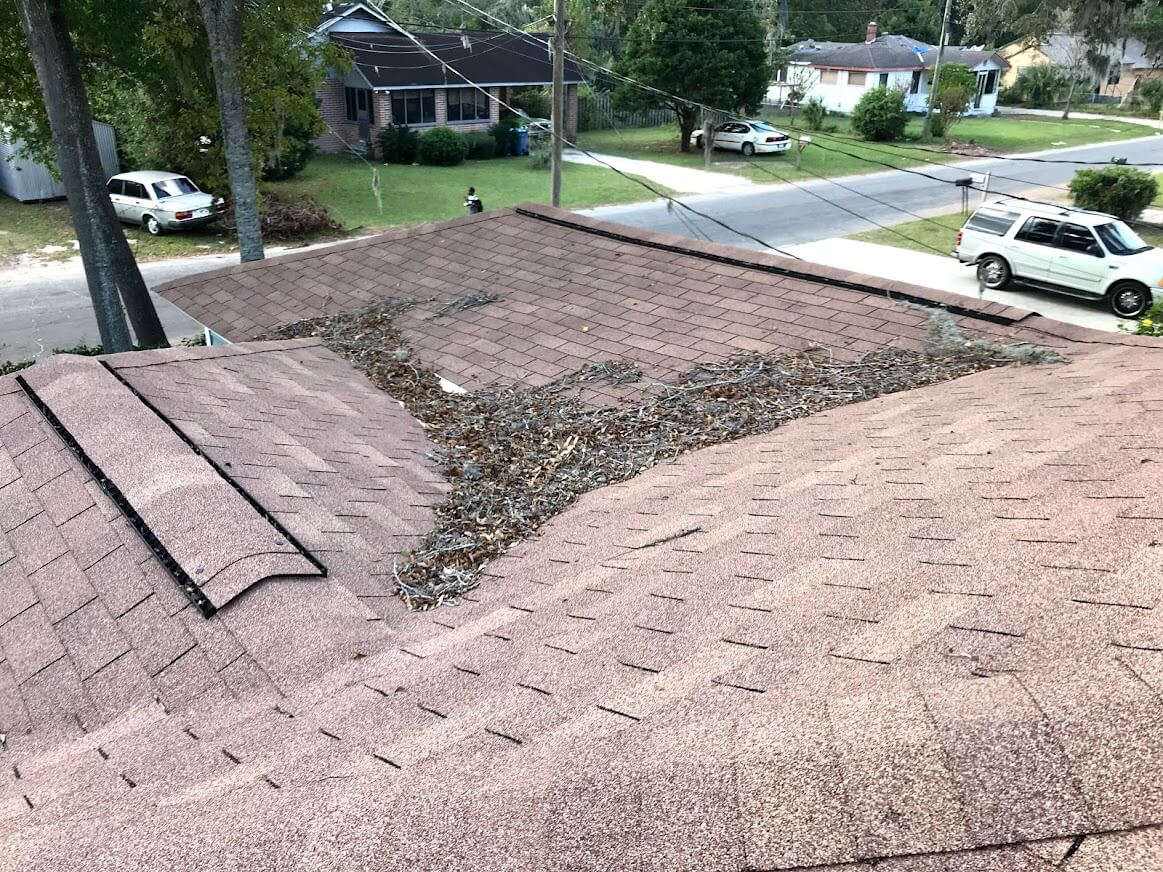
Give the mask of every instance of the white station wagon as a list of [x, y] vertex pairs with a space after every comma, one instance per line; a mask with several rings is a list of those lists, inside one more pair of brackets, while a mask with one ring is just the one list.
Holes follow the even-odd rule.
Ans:
[[1124, 222], [1107, 214], [1015, 199], [1004, 199], [979, 207], [960, 230], [953, 253], [963, 264], [975, 266], [981, 287], [1000, 291], [1014, 282], [1076, 297], [1105, 302], [1118, 318], [1138, 318], [1151, 306], [1155, 297], [1163, 297], [1163, 252], [1148, 244]]
[[152, 235], [158, 236], [169, 230], [179, 230], [208, 223], [219, 219], [224, 201], [200, 190], [189, 178], [175, 173], [158, 171], [140, 171], [115, 175], [108, 181], [107, 186], [115, 211], [120, 221], [144, 227]]

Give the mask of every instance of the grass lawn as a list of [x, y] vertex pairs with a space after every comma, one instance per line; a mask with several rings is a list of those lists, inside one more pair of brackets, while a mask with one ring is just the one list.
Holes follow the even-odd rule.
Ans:
[[[78, 255], [73, 243], [75, 235], [67, 205], [64, 201], [41, 203], [21, 203], [0, 194], [0, 265], [22, 255], [32, 255], [42, 260], [64, 260]], [[144, 260], [209, 253], [237, 248], [235, 242], [212, 225], [183, 233], [153, 237], [140, 228], [124, 225], [125, 232], [138, 260]]]
[[[957, 233], [966, 218], [958, 212], [935, 217], [929, 221], [920, 220], [893, 225], [894, 232], [879, 228], [855, 234], [847, 238], [908, 249], [930, 254], [935, 254], [927, 245], [944, 252], [951, 251], [955, 243]], [[1145, 230], [1140, 227], [1138, 231], [1145, 241], [1158, 247], [1163, 247], [1163, 230]]]
[[[712, 169], [742, 175], [758, 183], [771, 183], [783, 178], [797, 181], [818, 176], [833, 176], [873, 172], [883, 169], [883, 163], [898, 167], [921, 165], [927, 161], [951, 162], [960, 159], [956, 156], [928, 155], [900, 145], [855, 141], [848, 117], [831, 115], [825, 124], [835, 130], [809, 132], [784, 113], [766, 112], [765, 117], [795, 136], [809, 134], [817, 144], [808, 146], [802, 158], [802, 170], [796, 171], [793, 151], [778, 155], [758, 155], [749, 160], [733, 152], [715, 152]], [[965, 118], [954, 127], [952, 147], [978, 146], [997, 152], [1032, 151], [1148, 135], [1152, 132], [1140, 125], [1119, 121], [1059, 120], [1050, 117], [1009, 117]], [[681, 153], [677, 125], [648, 128], [588, 131], [580, 135], [580, 145], [595, 151], [698, 168], [704, 167], [702, 152]], [[919, 117], [910, 117], [904, 146], [919, 145], [922, 121]]]
[[[372, 168], [357, 158], [319, 155], [294, 179], [269, 185], [273, 192], [289, 197], [308, 193], [328, 208], [347, 230], [405, 225], [464, 216], [463, 195], [469, 186], [475, 187], [487, 210], [533, 201], [547, 203], [550, 195], [550, 172], [532, 168], [526, 159], [512, 158], [467, 162], [457, 167], [425, 167], [374, 164], [379, 173], [383, 210], [381, 214], [372, 187]], [[602, 168], [565, 163], [563, 174], [562, 205], [570, 209], [651, 199], [655, 196], [643, 187]]]
[[[443, 220], [465, 214], [462, 197], [469, 186], [475, 186], [488, 210], [533, 201], [548, 203], [550, 196], [550, 173], [532, 168], [527, 160], [517, 158], [468, 162], [455, 168], [377, 165], [384, 208], [381, 214], [372, 187], [372, 169], [356, 158], [319, 155], [293, 180], [269, 184], [269, 190], [288, 198], [307, 193], [326, 206], [347, 231]], [[77, 255], [72, 243], [75, 238], [67, 206], [63, 201], [21, 204], [0, 194], [0, 265], [24, 254], [47, 260], [63, 260]], [[564, 166], [562, 204], [570, 209], [647, 200], [655, 196], [639, 184], [612, 174], [603, 168], [568, 164]], [[123, 226], [139, 261], [236, 250], [237, 242], [214, 225], [154, 238], [138, 227]], [[48, 245], [62, 250], [41, 251]]]

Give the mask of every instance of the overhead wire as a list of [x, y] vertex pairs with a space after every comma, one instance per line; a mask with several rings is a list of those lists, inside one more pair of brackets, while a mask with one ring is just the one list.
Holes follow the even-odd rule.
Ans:
[[[715, 217], [693, 207], [679, 199], [658, 189], [647, 181], [622, 171], [569, 140], [564, 136], [558, 136], [562, 143], [583, 153], [591, 160], [613, 171], [618, 175], [643, 187], [672, 204], [715, 224], [728, 231], [783, 256], [798, 260], [802, 259], [793, 253], [783, 250], [748, 232], [739, 229]], [[510, 111], [515, 113], [515, 108], [491, 93], [488, 89], [478, 84], [427, 48], [408, 30], [400, 26], [401, 32], [435, 59], [447, 73], [451, 72], [463, 80], [465, 84], [482, 92], [487, 98]]]

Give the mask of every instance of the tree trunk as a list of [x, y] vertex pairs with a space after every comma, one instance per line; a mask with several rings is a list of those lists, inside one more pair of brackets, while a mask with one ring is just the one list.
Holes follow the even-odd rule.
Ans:
[[1072, 76], [1070, 85], [1062, 116], [1062, 120], [1068, 120], [1072, 102], [1077, 82], [1077, 76]]
[[697, 119], [694, 110], [684, 106], [682, 109], [675, 109], [679, 121], [681, 142], [680, 143], [680, 150], [685, 153], [689, 153], [691, 149], [690, 144], [691, 136], [695, 128]]
[[60, 0], [18, 0], [17, 6], [47, 110], [57, 162], [66, 191], [103, 348], [108, 352], [130, 351], [132, 343], [122, 307], [122, 298], [142, 321], [138, 339], [142, 345], [165, 345], [166, 339], [114, 210], [108, 193], [92, 126], [92, 115]]
[[220, 124], [236, 222], [241, 262], [260, 260], [264, 257], [254, 163], [247, 130], [240, 69], [241, 59], [242, 27], [239, 0], [199, 0], [209, 44], [219, 106]]

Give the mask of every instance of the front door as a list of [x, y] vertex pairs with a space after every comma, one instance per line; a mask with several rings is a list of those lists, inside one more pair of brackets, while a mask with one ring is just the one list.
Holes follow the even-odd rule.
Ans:
[[1051, 264], [1049, 281], [1076, 290], [1098, 295], [1102, 293], [1110, 272], [1109, 261], [1090, 229], [1085, 226], [1067, 223], [1062, 225], [1055, 243], [1055, 254]]
[[1056, 255], [1054, 244], [1061, 222], [1039, 217], [1030, 217], [1015, 235], [1015, 242], [1010, 251], [1011, 266], [1014, 274], [1019, 278], [1037, 281], [1048, 281], [1051, 262]]

